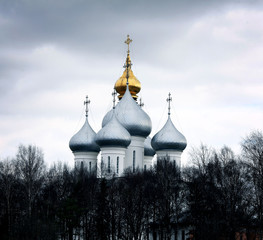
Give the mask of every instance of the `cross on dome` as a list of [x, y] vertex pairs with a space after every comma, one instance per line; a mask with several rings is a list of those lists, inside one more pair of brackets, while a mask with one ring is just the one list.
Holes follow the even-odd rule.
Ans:
[[128, 46], [127, 56], [125, 64], [123, 67], [126, 69], [126, 76], [127, 80], [126, 84], [128, 88], [129, 82], [128, 83], [129, 76], [129, 71], [131, 68], [131, 64], [132, 66], [129, 54], [130, 53], [129, 46], [132, 41], [132, 38], [131, 40], [128, 34], [127, 36], [127, 40], [123, 43], [126, 43]]
[[88, 98], [88, 94], [86, 97], [86, 101], [84, 101], [84, 105], [86, 105], [86, 111], [85, 109], [86, 115], [87, 118], [88, 116], [88, 104], [90, 104], [90, 100]]
[[144, 102], [143, 104], [142, 99], [141, 97], [140, 100], [139, 106], [142, 107], [144, 106]]
[[140, 81], [135, 77], [131, 68], [132, 64], [130, 56], [130, 51], [129, 47], [132, 40], [128, 34], [126, 41], [125, 39], [124, 43], [128, 45], [128, 48], [126, 60], [125, 60], [123, 68], [124, 68], [124, 71], [121, 77], [116, 81], [115, 86], [116, 92], [117, 90], [119, 100], [121, 100], [128, 87], [132, 96], [134, 100], [137, 100], [138, 96], [136, 95], [139, 91], [140, 93], [141, 86]]
[[128, 49], [127, 53], [129, 54], [130, 50], [129, 52], [129, 44], [132, 42], [132, 38], [131, 40], [128, 34], [127, 36], [127, 40], [123, 43], [126, 43], [128, 45]]
[[168, 102], [168, 115], [170, 115], [170, 108], [171, 110], [170, 104], [172, 100], [170, 92], [169, 91], [168, 97], [166, 101]]
[[116, 99], [115, 98], [117, 94], [117, 91], [116, 93], [115, 87], [112, 93], [113, 99], [113, 109], [115, 109], [115, 105]]

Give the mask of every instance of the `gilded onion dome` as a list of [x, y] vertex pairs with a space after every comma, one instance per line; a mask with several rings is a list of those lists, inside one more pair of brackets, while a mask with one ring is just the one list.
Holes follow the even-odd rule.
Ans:
[[[152, 126], [150, 117], [145, 113], [132, 97], [130, 91], [126, 91], [122, 99], [117, 105], [115, 111], [116, 116], [119, 121], [125, 129], [129, 132], [131, 136], [139, 136], [146, 137], [150, 134]], [[108, 123], [113, 113], [111, 109], [105, 116], [102, 123], [102, 127], [103, 127]]]
[[[139, 80], [134, 76], [133, 72], [129, 66], [128, 70], [129, 80], [129, 89], [132, 96], [135, 100], [139, 97], [135, 94], [138, 94], [139, 93], [141, 88], [141, 84]], [[125, 69], [122, 75], [116, 82], [114, 87], [119, 94], [118, 97], [121, 100], [126, 90], [127, 73], [127, 69]], [[125, 64], [127, 64], [131, 65], [131, 61], [129, 53], [128, 53]]]
[[95, 140], [96, 134], [92, 128], [91, 127], [88, 121], [88, 118], [86, 118], [86, 120], [84, 124], [80, 130], [70, 139], [69, 146], [73, 153], [74, 152], [99, 152], [100, 150], [99, 146], [96, 144]]
[[186, 139], [183, 134], [178, 131], [172, 122], [170, 116], [168, 116], [168, 119], [166, 123], [162, 129], [154, 135], [153, 140], [152, 138], [151, 144], [153, 148], [155, 151], [164, 150], [175, 150], [182, 151], [186, 148], [187, 144]]
[[138, 96], [136, 94], [140, 92], [141, 86], [140, 82], [134, 75], [131, 69], [131, 61], [129, 53], [130, 53], [129, 46], [132, 41], [132, 38], [131, 40], [128, 34], [125, 43], [126, 43], [128, 47], [127, 56], [125, 63], [125, 69], [122, 75], [116, 82], [114, 87], [117, 92], [118, 94], [119, 92], [118, 98], [121, 100], [126, 90], [126, 86], [127, 76], [129, 76], [129, 90], [134, 100], [137, 100]]
[[127, 148], [129, 145], [131, 141], [131, 137], [129, 133], [120, 123], [116, 118], [114, 110], [112, 112], [112, 117], [108, 123], [97, 133], [96, 139], [96, 143], [101, 147], [107, 147], [105, 146], [112, 147], [123, 147]]
[[[128, 90], [131, 89], [135, 86], [133, 80], [135, 79], [130, 75], [131, 67], [131, 63], [129, 55], [129, 45], [132, 41], [128, 36], [127, 40], [124, 42], [128, 44], [127, 58], [125, 66], [125, 71], [122, 77], [122, 84], [121, 84], [123, 91], [122, 96], [120, 101], [117, 105], [115, 111], [116, 116], [119, 121], [125, 129], [129, 132], [131, 136], [137, 136], [146, 137], [150, 134], [151, 130], [151, 121], [149, 117], [141, 108], [134, 99], [138, 98], [134, 94], [132, 97], [133, 92]], [[102, 123], [103, 128], [110, 120], [114, 112], [111, 110], [105, 116]], [[116, 91], [118, 91], [115, 86]]]
[[148, 136], [145, 141], [144, 144], [144, 156], [154, 156], [155, 154], [155, 152], [151, 145], [151, 138]]

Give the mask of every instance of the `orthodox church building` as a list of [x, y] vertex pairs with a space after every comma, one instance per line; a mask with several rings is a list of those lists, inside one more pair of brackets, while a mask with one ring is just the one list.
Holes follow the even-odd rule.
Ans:
[[[153, 159], [156, 154], [157, 160], [168, 159], [180, 167], [181, 163], [181, 155], [187, 144], [186, 139], [183, 134], [178, 131], [174, 125], [170, 116], [170, 107], [171, 97], [170, 92], [167, 100], [169, 105], [167, 121], [161, 130], [154, 135], [152, 139], [149, 136], [152, 129], [152, 125], [151, 120], [147, 113], [143, 110], [141, 104], [137, 103], [138, 94], [141, 88], [140, 81], [135, 77], [131, 68], [131, 62], [129, 45], [132, 41], [128, 36], [125, 42], [128, 46], [127, 56], [124, 67], [125, 69], [122, 75], [115, 83], [113, 97], [113, 107], [104, 117], [102, 123], [102, 128], [96, 134], [88, 122], [88, 108], [89, 100], [86, 96], [86, 119], [84, 124], [80, 130], [70, 139], [69, 146], [74, 155], [75, 165], [76, 168], [84, 167], [98, 176], [122, 176], [125, 169], [130, 168], [133, 172], [137, 169], [149, 169], [153, 164]], [[118, 101], [116, 105], [115, 97], [118, 93]]]

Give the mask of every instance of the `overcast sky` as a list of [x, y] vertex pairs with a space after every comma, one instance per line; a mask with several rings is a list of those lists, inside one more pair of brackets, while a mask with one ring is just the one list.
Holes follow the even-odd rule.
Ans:
[[[112, 90], [117, 79], [121, 76], [126, 55], [126, 46], [124, 42], [128, 33], [133, 40], [130, 48], [134, 74], [140, 80], [142, 87], [140, 94], [145, 105], [144, 110], [150, 115], [153, 125], [151, 137], [162, 127], [167, 118], [167, 96], [170, 91], [173, 99], [172, 106], [172, 119], [177, 128], [186, 136], [188, 143], [187, 149], [198, 145], [202, 142], [216, 148], [228, 145], [238, 154], [240, 141], [251, 131], [263, 128], [263, 1], [222, 1], [202, 0], [140, 1], [106, 0], [102, 1], [72, 0], [0, 0], [0, 159], [15, 156], [19, 144], [33, 144], [42, 148], [47, 163], [62, 161], [73, 165], [73, 155], [68, 147], [69, 140], [81, 127], [85, 120], [83, 103], [87, 94], [91, 100], [89, 122], [96, 132], [100, 129], [103, 117], [112, 105]], [[187, 161], [187, 151], [182, 158]]]

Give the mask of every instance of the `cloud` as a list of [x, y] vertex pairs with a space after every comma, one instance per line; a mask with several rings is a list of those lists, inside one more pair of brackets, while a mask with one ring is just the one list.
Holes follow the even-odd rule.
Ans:
[[91, 100], [90, 122], [94, 129], [98, 132], [104, 114], [111, 108], [111, 93], [114, 83], [121, 75], [126, 54], [125, 37], [128, 33], [132, 36], [131, 55], [134, 73], [142, 83], [141, 95], [145, 104], [145, 109], [153, 120], [153, 134], [160, 129], [166, 120], [167, 114], [166, 98], [169, 91], [173, 96], [173, 119], [178, 129], [184, 133], [190, 145], [198, 145], [200, 141], [217, 146], [228, 144], [236, 149], [240, 138], [254, 128], [261, 128], [263, 103], [262, 92], [262, 58], [263, 54], [262, 37], [263, 32], [262, 5], [261, 1], [166, 1], [162, 4], [158, 1], [90, 1], [74, 0], [43, 1], [18, 0], [0, 2], [0, 148], [0, 158], [15, 155], [16, 149], [19, 143], [34, 143], [43, 148], [47, 161], [74, 161], [68, 146], [69, 139], [81, 126], [84, 120], [83, 107], [84, 96], [88, 94]]

